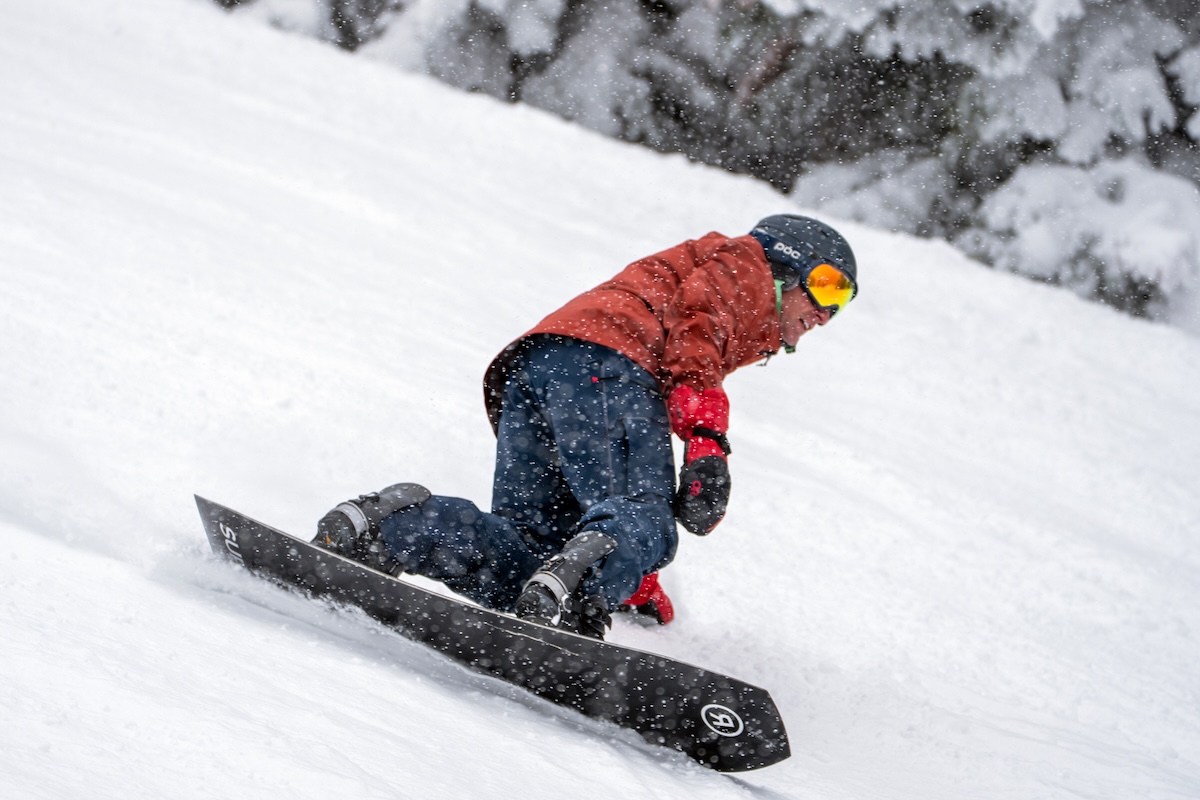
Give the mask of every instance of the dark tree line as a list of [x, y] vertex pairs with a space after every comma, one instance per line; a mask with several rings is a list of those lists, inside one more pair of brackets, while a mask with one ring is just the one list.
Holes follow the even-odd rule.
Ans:
[[[945, 237], [991, 264], [1055, 283], [1135, 313], [1154, 313], [1168, 306], [1172, 295], [1200, 289], [1200, 0], [991, 0], [861, 0], [852, 4], [806, 0], [215, 0], [225, 6], [256, 6], [278, 25], [296, 27], [286, 9], [308, 2], [307, 31], [345, 48], [426, 71], [455, 86], [541, 107], [609, 135], [769, 181], [804, 205], [913, 233]], [[1146, 198], [1166, 198], [1161, 208], [1146, 208]], [[1046, 245], [1047, 226], [1063, 235]]]

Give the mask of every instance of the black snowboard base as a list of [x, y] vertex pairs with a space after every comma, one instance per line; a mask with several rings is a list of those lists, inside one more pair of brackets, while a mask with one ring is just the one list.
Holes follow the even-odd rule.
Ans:
[[347, 559], [197, 496], [196, 501], [213, 551], [271, 580], [360, 608], [371, 617], [481, 673], [494, 676], [552, 702], [638, 732], [651, 743], [681, 751], [703, 765], [722, 772], [739, 772], [772, 765], [791, 755], [784, 724], [768, 692], [729, 677], [660, 656], [534, 624], [440, 595]]

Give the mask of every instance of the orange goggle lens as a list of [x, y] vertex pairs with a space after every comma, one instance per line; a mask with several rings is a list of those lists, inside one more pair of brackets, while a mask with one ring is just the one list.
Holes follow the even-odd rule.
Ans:
[[842, 271], [831, 265], [822, 263], [814, 267], [809, 273], [804, 284], [811, 298], [820, 306], [839, 310], [845, 307], [853, 297], [855, 293], [854, 287], [849, 279]]

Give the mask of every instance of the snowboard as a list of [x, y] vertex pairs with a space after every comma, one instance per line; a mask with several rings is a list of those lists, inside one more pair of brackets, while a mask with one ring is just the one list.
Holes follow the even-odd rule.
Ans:
[[226, 507], [196, 496], [196, 502], [213, 551], [264, 577], [314, 596], [352, 605], [406, 637], [426, 645], [480, 673], [487, 674], [591, 718], [636, 731], [649, 742], [682, 752], [701, 764], [723, 773], [759, 769], [790, 757], [785, 726], [769, 693], [733, 678], [664, 657], [532, 623], [433, 592], [348, 559], [256, 521]]

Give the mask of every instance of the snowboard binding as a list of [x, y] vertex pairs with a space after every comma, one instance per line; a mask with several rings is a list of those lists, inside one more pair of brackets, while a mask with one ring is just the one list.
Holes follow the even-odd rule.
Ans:
[[585, 593], [582, 587], [584, 575], [603, 558], [616, 549], [616, 541], [607, 535], [592, 531], [586, 531], [573, 537], [559, 553], [549, 559], [526, 583], [516, 604], [515, 613], [519, 618], [547, 626], [566, 630], [602, 640], [612, 622], [607, 600], [600, 594]]
[[397, 511], [424, 503], [431, 495], [428, 489], [416, 483], [397, 483], [378, 492], [366, 494], [339, 504], [318, 521], [318, 532], [312, 543], [389, 575], [399, 574], [404, 568], [391, 557], [381, 537], [380, 521]]

